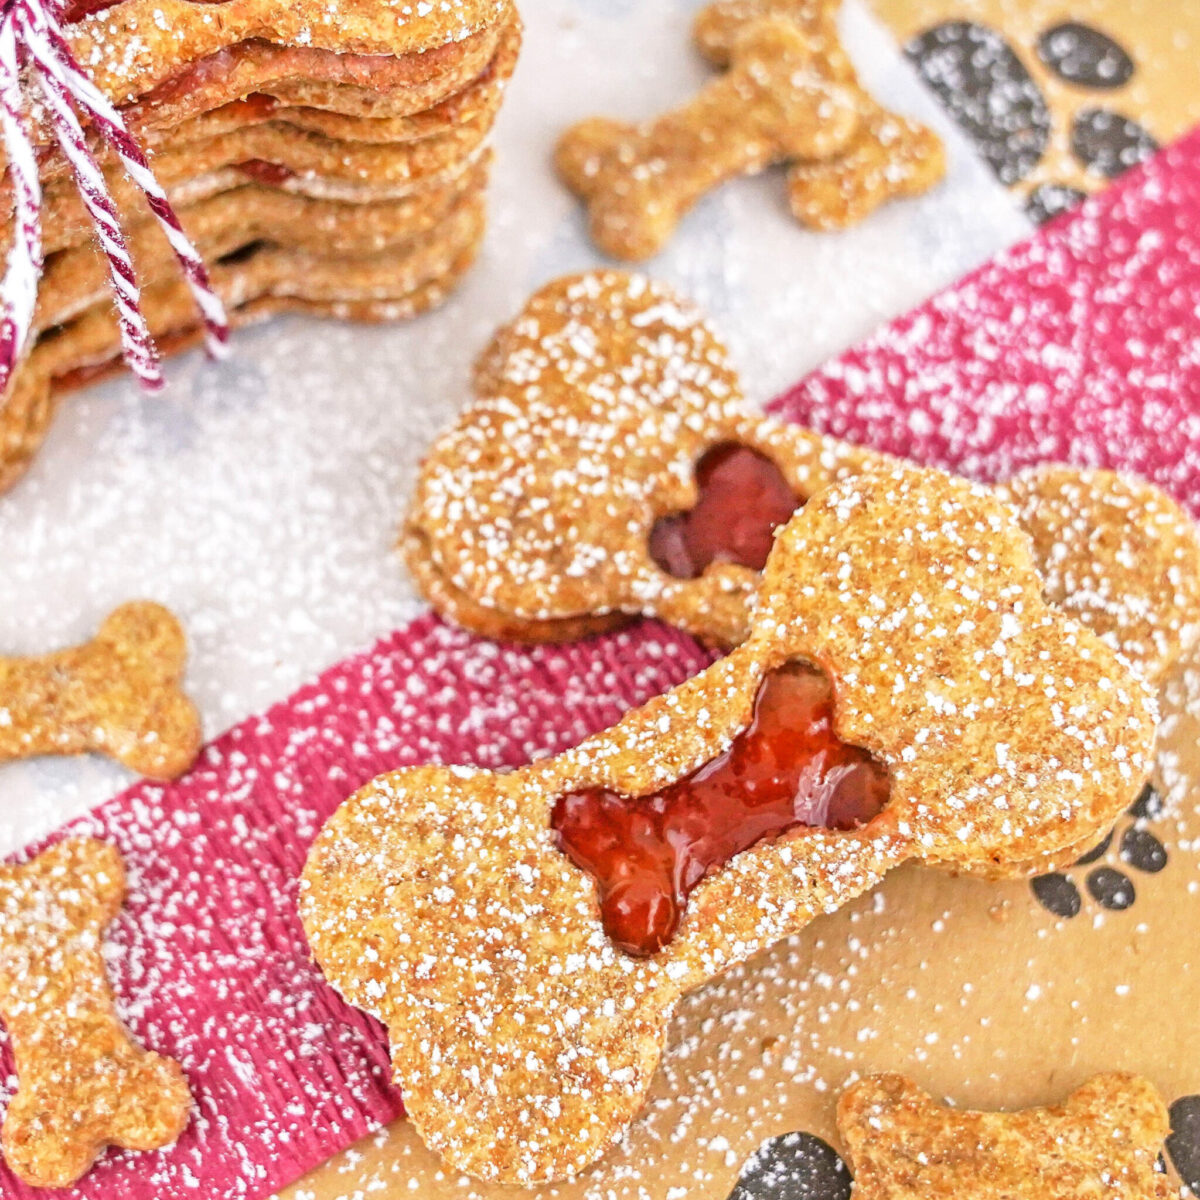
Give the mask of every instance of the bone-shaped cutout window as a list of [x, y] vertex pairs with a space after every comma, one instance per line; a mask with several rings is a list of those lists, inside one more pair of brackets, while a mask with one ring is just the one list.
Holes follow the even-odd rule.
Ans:
[[696, 579], [713, 563], [733, 563], [759, 572], [765, 567], [776, 532], [803, 505], [776, 464], [762, 452], [737, 442], [722, 442], [709, 449], [696, 464], [695, 477], [698, 499], [693, 509], [661, 518], [652, 527], [649, 543], [650, 555], [662, 570], [680, 579]]
[[683, 917], [689, 895], [707, 875], [757, 843], [800, 827], [848, 830], [864, 827], [884, 809], [890, 792], [887, 770], [864, 750], [841, 741], [834, 730], [835, 691], [826, 673], [803, 661], [784, 664], [765, 676], [757, 694], [751, 722], [723, 753], [660, 792], [636, 800], [599, 787], [566, 794], [555, 805], [551, 821], [561, 850], [596, 881], [604, 927], [616, 947], [633, 956], [650, 956], [669, 943]]

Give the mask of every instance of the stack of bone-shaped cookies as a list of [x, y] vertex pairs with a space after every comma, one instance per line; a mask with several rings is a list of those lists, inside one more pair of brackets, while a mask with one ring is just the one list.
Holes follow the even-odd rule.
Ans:
[[[436, 304], [470, 265], [483, 234], [489, 134], [520, 47], [520, 22], [510, 0], [452, 0], [428, 6], [401, 0], [296, 0], [283, 6], [256, 0], [203, 3], [186, 0], [71, 0], [59, 15], [79, 63], [124, 117], [202, 256], [234, 325], [286, 309], [370, 320], [403, 318]], [[76, 180], [44, 121], [36, 113], [33, 128], [43, 195], [41, 216], [46, 261], [30, 343], [0, 402], [0, 490], [13, 482], [38, 448], [63, 393], [120, 365], [119, 329], [106, 272]], [[89, 141], [123, 221], [149, 327], [165, 352], [194, 343], [204, 330], [165, 237], [116, 156], [88, 129]], [[10, 215], [2, 235], [11, 245], [15, 222]], [[11, 213], [12, 182], [2, 183]]]

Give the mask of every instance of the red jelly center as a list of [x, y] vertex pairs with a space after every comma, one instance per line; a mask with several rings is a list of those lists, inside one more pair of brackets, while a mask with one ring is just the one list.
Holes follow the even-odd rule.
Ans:
[[287, 166], [261, 159], [249, 159], [236, 164], [236, 169], [255, 183], [275, 187], [280, 186], [295, 177], [295, 172]]
[[885, 807], [890, 789], [886, 770], [866, 751], [842, 742], [835, 734], [833, 689], [827, 675], [807, 663], [792, 663], [767, 674], [759, 690], [751, 722], [725, 752], [680, 781], [651, 796], [633, 799], [598, 787], [567, 794], [556, 803], [551, 822], [561, 849], [596, 881], [605, 931], [620, 950], [639, 957], [654, 954], [671, 940], [683, 916], [688, 896], [706, 875], [757, 843], [802, 826], [848, 831], [869, 823]]
[[722, 443], [709, 450], [697, 463], [695, 475], [699, 498], [694, 509], [658, 520], [652, 530], [649, 545], [651, 557], [664, 571], [678, 578], [697, 578], [714, 562], [734, 563], [759, 571], [765, 567], [777, 528], [788, 520], [802, 504], [774, 462], [759, 452], [738, 443]]

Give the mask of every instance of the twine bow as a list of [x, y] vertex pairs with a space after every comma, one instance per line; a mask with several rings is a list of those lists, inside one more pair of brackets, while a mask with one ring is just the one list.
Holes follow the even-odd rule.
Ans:
[[221, 356], [230, 332], [223, 304], [213, 290], [203, 260], [183, 230], [167, 196], [117, 110], [83, 72], [64, 35], [51, 0], [2, 0], [0, 7], [0, 130], [7, 153], [14, 198], [14, 240], [0, 293], [0, 394], [4, 393], [33, 326], [39, 280], [44, 266], [40, 214], [42, 195], [36, 152], [28, 131], [21, 74], [26, 69], [44, 98], [48, 123], [71, 168], [107, 262], [119, 323], [123, 358], [146, 390], [158, 391], [163, 383], [158, 352], [140, 305], [138, 285], [118, 213], [101, 170], [88, 146], [77, 108], [120, 158], [127, 173], [141, 190], [169, 242], [204, 321], [209, 354]]

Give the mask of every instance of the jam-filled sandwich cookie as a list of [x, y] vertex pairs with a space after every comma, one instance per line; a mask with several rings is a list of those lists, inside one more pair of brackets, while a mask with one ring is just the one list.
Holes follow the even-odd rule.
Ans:
[[[82, 66], [75, 83], [83, 136], [94, 161], [79, 167], [82, 143], [66, 154], [62, 114], [33, 100], [36, 61], [30, 60], [28, 146], [9, 163], [0, 146], [0, 243], [22, 250], [31, 280], [39, 275], [35, 307], [22, 308], [22, 354], [12, 370], [0, 371], [0, 491], [16, 483], [39, 450], [65, 397], [79, 387], [120, 369], [126, 357], [148, 379], [155, 375], [149, 339], [165, 354], [282, 311], [380, 321], [409, 317], [443, 301], [473, 263], [483, 237], [492, 127], [518, 56], [522, 24], [509, 0], [441, 0], [437, 4], [382, 0], [225, 0], [218, 6], [186, 0], [67, 0], [50, 6], [63, 24], [63, 46]], [[16, 199], [35, 192], [41, 254], [32, 252], [34, 223]], [[97, 204], [124, 236], [95, 236]], [[113, 312], [110, 277], [121, 280], [122, 313]], [[129, 134], [100, 134], [122, 121]], [[143, 151], [154, 176], [135, 164]], [[81, 193], [80, 170], [91, 181]]]
[[856, 896], [903, 862], [997, 872], [1100, 835], [1143, 781], [1151, 764], [1157, 715], [1153, 692], [1102, 640], [1044, 600], [1028, 537], [992, 491], [937, 472], [893, 465], [832, 485], [789, 521], [774, 545], [749, 638], [714, 666], [562, 756], [507, 773], [442, 766], [402, 770], [377, 779], [340, 807], [317, 839], [302, 877], [301, 914], [312, 951], [335, 988], [389, 1026], [394, 1073], [417, 1131], [455, 1167], [484, 1178], [524, 1183], [567, 1177], [584, 1169], [613, 1144], [641, 1107], [663, 1048], [668, 1018], [682, 995]]
[[599, 118], [583, 121], [563, 134], [556, 151], [556, 166], [565, 183], [588, 205], [592, 239], [605, 253], [628, 262], [648, 258], [665, 248], [680, 220], [707, 192], [730, 179], [786, 163], [792, 212], [805, 226], [837, 230], [859, 222], [892, 197], [922, 194], [942, 179], [946, 171], [943, 144], [931, 130], [884, 109], [866, 92], [841, 44], [835, 20], [838, 4], [823, 0], [736, 0], [704, 8], [695, 25], [699, 49], [723, 71], [684, 106], [637, 126]]
[[[423, 593], [442, 614], [482, 635], [518, 640], [568, 640], [609, 629], [641, 613], [661, 618], [708, 642], [734, 646], [747, 635], [751, 609], [775, 531], [816, 491], [889, 458], [755, 413], [745, 403], [725, 348], [696, 309], [665, 286], [616, 271], [563, 278], [540, 291], [484, 352], [476, 369], [476, 401], [434, 446], [422, 467], [403, 536], [407, 560]], [[1200, 632], [1200, 540], [1191, 521], [1165, 494], [1148, 484], [1104, 471], [1051, 466], [1025, 473], [996, 493], [1014, 504], [1032, 543], [1047, 597], [1099, 633], [1156, 683]]]
[[[536, 294], [518, 318], [499, 332], [476, 366], [476, 401], [431, 451], [423, 465], [404, 535], [409, 566], [431, 603], [458, 622], [485, 635], [524, 640], [569, 640], [619, 624], [638, 611], [653, 613], [704, 639], [732, 645], [746, 636], [748, 606], [777, 527], [794, 512], [797, 501], [871, 461], [870, 453], [756, 415], [746, 407], [726, 350], [697, 310], [664, 286], [616, 272], [562, 279]], [[700, 568], [679, 570], [681, 531], [670, 521], [655, 527], [655, 517], [694, 509], [692, 547]], [[738, 498], [747, 504], [748, 516], [729, 518]], [[699, 497], [694, 476], [698, 462], [706, 497]]]

